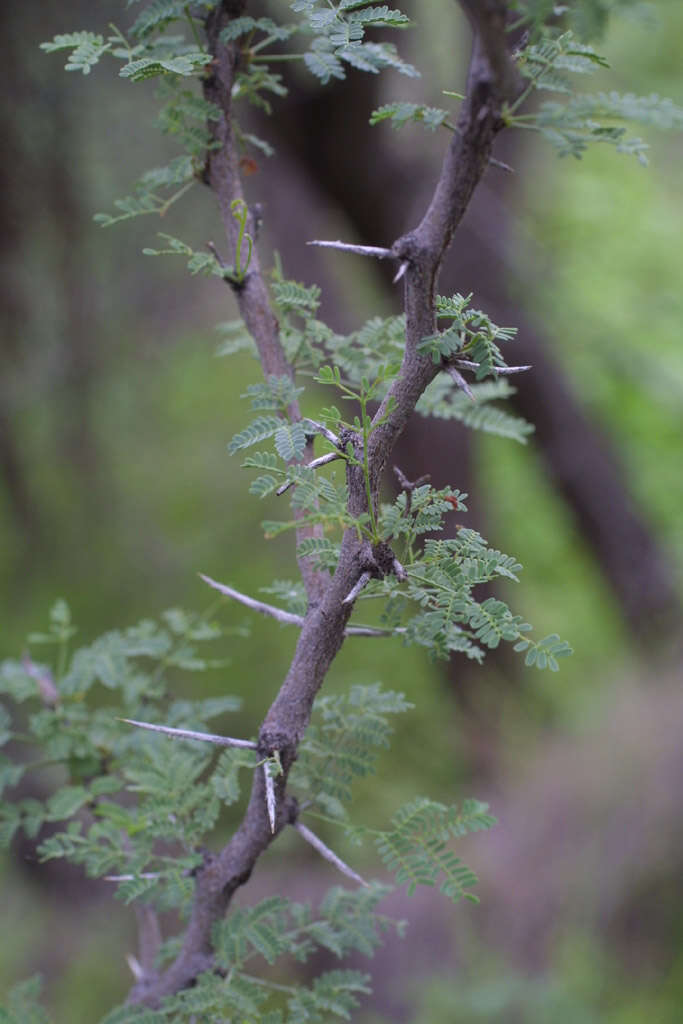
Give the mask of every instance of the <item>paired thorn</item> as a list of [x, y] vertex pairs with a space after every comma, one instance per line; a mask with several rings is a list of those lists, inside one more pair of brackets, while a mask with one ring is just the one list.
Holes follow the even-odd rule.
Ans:
[[369, 887], [367, 882], [356, 872], [342, 860], [317, 836], [306, 826], [300, 822], [296, 822], [294, 826], [302, 837], [307, 842], [325, 859], [336, 867], [342, 874], [365, 887]]
[[257, 749], [257, 744], [251, 741], [222, 736], [217, 734], [205, 733], [186, 729], [169, 727], [125, 718], [118, 719], [131, 725], [141, 728], [162, 733], [177, 738], [209, 742], [221, 746], [249, 749]]
[[332, 431], [323, 424], [307, 417], [302, 420], [305, 429], [307, 424], [312, 427], [314, 433], [318, 433], [325, 437], [332, 444], [336, 447], [338, 447], [340, 443], [340, 438]]
[[[532, 365], [494, 367], [495, 375], [504, 376], [524, 372], [532, 369]], [[463, 359], [456, 359], [455, 364], [461, 368], [465, 369], [476, 370], [480, 367], [479, 363]]]
[[[393, 250], [383, 247], [360, 245], [342, 242], [338, 240], [334, 241], [328, 240], [313, 240], [306, 243], [308, 245], [312, 245], [331, 248], [343, 251], [351, 252], [356, 254], [370, 256], [380, 259], [397, 259], [396, 255]], [[395, 284], [402, 278], [408, 268], [409, 264], [407, 261], [403, 261], [391, 282]]]
[[302, 626], [304, 621], [302, 617], [252, 598], [226, 585], [216, 581], [200, 572], [199, 577], [210, 586], [226, 596], [235, 600], [254, 611], [274, 618], [284, 624]]
[[409, 265], [407, 261], [401, 262], [401, 264], [393, 279], [392, 278], [392, 283], [395, 284], [403, 277]]
[[[308, 469], [315, 469], [339, 459], [343, 457], [340, 452], [331, 452], [314, 459], [304, 467]], [[276, 491], [276, 496], [280, 496], [293, 486], [296, 481], [286, 480]]]
[[126, 954], [125, 956], [126, 962], [136, 982], [142, 982], [145, 978], [145, 972], [141, 965], [135, 956], [131, 954]]
[[270, 826], [271, 834], [275, 834], [276, 826], [276, 798], [275, 793], [274, 778], [270, 771], [272, 761], [268, 760], [262, 765], [263, 769], [265, 782], [266, 802], [268, 817]]
[[[469, 384], [460, 372], [458, 368], [477, 371], [480, 367], [479, 363], [464, 359], [455, 359], [444, 364], [443, 369], [450, 375], [457, 387], [465, 393], [472, 401], [476, 401], [476, 397]], [[522, 366], [499, 366], [493, 367], [493, 372], [494, 376], [507, 376], [526, 371], [532, 369], [531, 365], [524, 365]]]
[[357, 254], [372, 256], [379, 259], [392, 258], [393, 256], [392, 250], [384, 247], [369, 246], [345, 243], [338, 240], [334, 241], [322, 240], [313, 240], [306, 243], [308, 245], [332, 248]]
[[[250, 609], [269, 616], [285, 624], [301, 627], [305, 624], [303, 617], [254, 599], [224, 584], [218, 582], [201, 573], [198, 575], [210, 586], [227, 596], [232, 598]], [[379, 637], [387, 637], [402, 631], [402, 629], [388, 630], [369, 626], [351, 625], [345, 628], [345, 635], [350, 636]]]
[[351, 590], [343, 600], [341, 604], [350, 604], [354, 602], [356, 598], [368, 583], [371, 579], [371, 575], [368, 571], [364, 571], [359, 578]]
[[103, 876], [104, 881], [118, 882], [131, 881], [138, 879], [156, 879], [162, 877], [160, 872], [143, 872], [138, 874], [129, 874], [107, 875]]

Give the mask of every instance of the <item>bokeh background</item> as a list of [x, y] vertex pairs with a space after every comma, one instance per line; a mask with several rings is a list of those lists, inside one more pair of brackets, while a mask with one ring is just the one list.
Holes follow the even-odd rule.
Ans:
[[[683, 997], [683, 743], [680, 648], [683, 361], [680, 343], [683, 303], [681, 136], [650, 133], [651, 166], [598, 148], [579, 161], [559, 159], [531, 134], [502, 137], [497, 154], [516, 169], [513, 176], [491, 167], [465, 220], [441, 280], [442, 293], [474, 291], [474, 304], [520, 330], [516, 359], [536, 367], [520, 384], [514, 407], [538, 425], [527, 447], [437, 424], [417, 423], [395, 458], [410, 477], [425, 473], [472, 494], [466, 522], [525, 565], [521, 584], [505, 595], [540, 633], [559, 631], [576, 649], [557, 674], [527, 670], [508, 653], [489, 658], [485, 666], [431, 664], [418, 652], [381, 641], [346, 645], [331, 674], [330, 689], [381, 679], [415, 701], [376, 780], [359, 790], [359, 814], [372, 820], [420, 792], [448, 802], [472, 795], [489, 800], [501, 823], [462, 848], [480, 875], [481, 906], [447, 906], [432, 892], [394, 898], [387, 910], [409, 921], [408, 939], [388, 946], [374, 961], [377, 996], [358, 1021], [473, 1022], [679, 1022]], [[240, 396], [259, 370], [247, 356], [217, 358], [217, 325], [236, 316], [232, 297], [221, 281], [187, 276], [182, 260], [141, 256], [162, 229], [200, 248], [210, 239], [222, 244], [212, 196], [199, 185], [161, 223], [145, 217], [103, 231], [92, 221], [143, 172], [176, 154], [171, 140], [155, 131], [155, 84], [133, 86], [99, 66], [86, 80], [37, 47], [58, 32], [128, 23], [136, 14], [112, 2], [62, 1], [35, 8], [14, 2], [1, 5], [3, 98], [0, 215], [2, 334], [0, 341], [0, 657], [18, 656], [58, 595], [68, 599], [82, 641], [177, 605], [200, 610], [212, 601], [196, 572], [203, 571], [248, 592], [295, 573], [289, 541], [264, 542], [258, 522], [274, 512], [247, 494], [247, 476], [225, 448], [248, 414]], [[288, 276], [324, 285], [324, 315], [340, 331], [399, 308], [399, 298], [380, 268], [350, 256], [305, 247], [312, 237], [389, 244], [420, 217], [446, 140], [413, 129], [368, 128], [369, 110], [397, 96], [443, 105], [442, 89], [462, 89], [468, 42], [466, 27], [446, 1], [403, 5], [422, 27], [399, 38], [403, 53], [425, 71], [421, 81], [357, 76], [324, 90], [298, 70], [287, 74], [291, 91], [270, 127], [254, 116], [254, 129], [272, 139], [278, 152], [247, 179], [249, 198], [263, 203], [265, 262], [277, 248]], [[30, 847], [19, 844], [0, 864], [3, 901], [1, 984], [42, 971], [55, 1020], [87, 1024], [124, 997], [129, 981], [123, 955], [134, 943], [131, 916], [76, 872], [38, 865]], [[585, 86], [666, 95], [681, 104], [682, 7], [665, 1], [625, 8], [600, 45], [615, 68]], [[245, 707], [230, 729], [253, 732], [288, 663], [295, 636], [273, 623], [251, 618], [251, 639], [231, 642], [229, 668], [186, 683], [188, 692], [240, 694]], [[265, 857], [249, 895], [283, 887], [313, 900], [336, 879], [289, 839]], [[222, 620], [241, 625], [245, 610], [225, 604]]]

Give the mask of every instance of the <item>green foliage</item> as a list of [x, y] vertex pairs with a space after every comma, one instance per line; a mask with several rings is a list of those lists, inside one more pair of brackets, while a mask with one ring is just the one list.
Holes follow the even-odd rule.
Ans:
[[[53, 651], [53, 665], [5, 661], [0, 670], [0, 691], [11, 704], [26, 705], [20, 732], [7, 711], [1, 720], [7, 738], [15, 739], [21, 768], [40, 771], [43, 764], [59, 765], [53, 791], [42, 800], [2, 801], [0, 813], [5, 846], [19, 827], [35, 838], [44, 823], [62, 823], [62, 829], [42, 839], [37, 849], [42, 860], [67, 859], [95, 877], [107, 876], [119, 901], [176, 912], [179, 928], [188, 917], [194, 890], [194, 875], [223, 811], [239, 798], [239, 772], [252, 771], [258, 763], [252, 750], [228, 747], [217, 754], [210, 743], [147, 734], [122, 720], [133, 717], [203, 731], [211, 719], [238, 709], [236, 698], [180, 699], [175, 694], [179, 670], [205, 670], [218, 662], [198, 656], [197, 646], [212, 643], [228, 635], [211, 618], [171, 609], [160, 620], [109, 633], [72, 653], [68, 649], [75, 632], [66, 603], [58, 600], [51, 612], [48, 630], [32, 635], [32, 643]], [[367, 974], [333, 969], [306, 985], [298, 982], [291, 966], [324, 949], [340, 959], [355, 951], [371, 957], [386, 930], [401, 927], [376, 910], [389, 888], [373, 882], [357, 889], [331, 888], [317, 909], [278, 896], [234, 911], [214, 929], [215, 962], [226, 971], [200, 973], [195, 986], [166, 999], [157, 1011], [122, 1006], [108, 1014], [103, 1022], [188, 1022], [201, 1013], [220, 1020], [247, 1013], [255, 1019], [284, 1021], [349, 1019], [360, 995], [370, 991]], [[373, 686], [354, 686], [347, 696], [319, 696], [313, 725], [292, 776], [292, 788], [315, 807], [347, 824], [342, 802], [350, 797], [351, 781], [374, 770], [378, 751], [388, 746], [392, 716], [412, 708], [402, 695]], [[38, 1002], [40, 983], [34, 978], [12, 989], [3, 1012], [7, 1022], [48, 1021]], [[279, 580], [269, 591], [298, 611], [304, 610], [301, 585]], [[289, 964], [287, 986], [261, 975], [261, 961]], [[441, 851], [432, 852], [451, 881], [466, 877]], [[45, 762], [27, 763], [37, 744], [44, 751]], [[285, 383], [274, 378], [271, 389], [286, 400]], [[162, 956], [172, 955], [175, 939], [167, 937]], [[386, 843], [396, 842], [394, 825], [387, 833]]]
[[378, 851], [385, 865], [395, 874], [397, 885], [407, 884], [410, 895], [418, 885], [434, 886], [440, 881], [440, 889], [453, 903], [464, 897], [471, 902], [478, 902], [478, 898], [467, 890], [477, 882], [476, 876], [453, 852], [448, 845], [449, 840], [492, 827], [496, 821], [488, 813], [488, 805], [474, 800], [466, 801], [460, 810], [423, 798], [419, 798], [399, 810], [393, 819], [393, 829], [379, 835], [375, 840]]
[[447, 123], [449, 112], [443, 109], [430, 107], [420, 104], [405, 102], [396, 102], [383, 105], [372, 112], [369, 123], [373, 126], [386, 120], [390, 120], [393, 128], [398, 129], [410, 122], [420, 123], [433, 131], [437, 128]]
[[388, 716], [405, 712], [413, 706], [404, 700], [403, 694], [383, 690], [379, 684], [367, 686], [354, 685], [347, 695], [335, 696], [318, 696], [315, 706], [319, 721], [310, 726], [300, 748], [300, 756], [292, 775], [294, 784], [305, 791], [307, 802], [333, 816], [341, 819], [347, 816], [343, 805], [351, 800], [353, 780], [375, 772], [379, 749], [388, 747], [393, 728]]
[[4, 1005], [0, 1005], [0, 1024], [50, 1024], [50, 1018], [39, 1002], [42, 988], [42, 979], [36, 975], [17, 984], [8, 993]]
[[[572, 31], [556, 32], [545, 31], [539, 40], [530, 42], [518, 56], [520, 70], [528, 80], [527, 87], [511, 107], [506, 117], [510, 124], [539, 131], [557, 150], [560, 156], [571, 155], [579, 159], [591, 143], [606, 143], [615, 147], [617, 152], [635, 155], [642, 164], [647, 163], [646, 152], [648, 145], [639, 137], [629, 137], [624, 122], [632, 121], [668, 130], [683, 127], [683, 111], [668, 100], [653, 94], [648, 97], [639, 97], [629, 94], [622, 96], [616, 92], [592, 94], [577, 93], [569, 75], [590, 73], [608, 66], [607, 61], [587, 45], [578, 41]], [[533, 90], [552, 91], [567, 96], [566, 102], [546, 101], [533, 113], [516, 113]], [[597, 34], [595, 24], [592, 31], [583, 33], [587, 36]], [[601, 17], [608, 12], [603, 7]]]
[[537, 123], [542, 132], [555, 145], [560, 155], [581, 156], [590, 142], [605, 142], [615, 146], [617, 152], [634, 154], [642, 164], [647, 164], [646, 150], [650, 147], [640, 138], [627, 136], [624, 121], [631, 121], [664, 129], [683, 129], [683, 110], [670, 101], [653, 94], [648, 97], [638, 97], [631, 94], [621, 95], [615, 92], [592, 95], [574, 95], [566, 104], [544, 103], [539, 112]]
[[132, 61], [123, 66], [119, 73], [121, 77], [137, 82], [163, 75], [176, 75], [187, 77], [195, 75], [210, 62], [211, 57], [207, 53], [193, 52], [174, 55], [168, 58], [152, 57], [142, 57]]
[[437, 295], [436, 302], [436, 319], [448, 319], [452, 321], [445, 331], [422, 339], [418, 347], [421, 352], [430, 355], [436, 364], [453, 356], [465, 357], [478, 364], [475, 375], [477, 381], [487, 376], [496, 376], [497, 368], [507, 366], [497, 343], [509, 341], [517, 334], [516, 328], [496, 326], [485, 313], [468, 307], [473, 295], [464, 296], [457, 294], [449, 298]]
[[139, 15], [130, 30], [131, 35], [141, 39], [153, 32], [164, 29], [170, 24], [183, 18], [186, 6], [185, 0], [152, 0]]
[[[95, 222], [105, 227], [143, 215], [155, 214], [162, 218], [174, 203], [184, 196], [196, 179], [196, 166], [192, 157], [187, 154], [175, 158], [167, 165], [149, 170], [140, 178], [135, 187], [135, 195], [115, 200], [114, 205], [120, 213], [113, 215], [99, 213], [94, 216]], [[168, 240], [171, 247], [162, 252], [195, 256], [191, 249], [170, 235], [160, 235]], [[146, 254], [158, 255], [157, 250], [145, 250]], [[163, 190], [173, 190], [171, 195], [163, 195]], [[192, 273], [197, 271], [187, 264]]]
[[[5, 662], [0, 669], [0, 689], [9, 706], [0, 710], [0, 744], [14, 740], [20, 755], [0, 759], [0, 837], [7, 846], [20, 828], [37, 843], [41, 859], [66, 858], [90, 875], [108, 877], [120, 901], [165, 911], [180, 931], [191, 913], [195, 879], [210, 844], [231, 821], [245, 772], [279, 764], [277, 750], [260, 762], [253, 750], [153, 734], [129, 722], [205, 732], [211, 720], [236, 710], [236, 699], [188, 700], [178, 696], [184, 675], [226, 664], [202, 650], [226, 635], [209, 613], [199, 618], [173, 608], [158, 621], [111, 632], [71, 652], [74, 630], [66, 603], [55, 604], [47, 631], [29, 637], [30, 649], [42, 644], [51, 658]], [[449, 517], [465, 509], [466, 496], [456, 488], [407, 483], [394, 502], [379, 504], [368, 455], [371, 440], [393, 412], [391, 389], [399, 376], [405, 341], [404, 317], [374, 318], [346, 336], [319, 320], [320, 288], [286, 279], [278, 258], [271, 279], [271, 302], [293, 375], [271, 376], [245, 390], [255, 416], [229, 443], [230, 454], [269, 442], [245, 456], [243, 466], [258, 471], [249, 491], [263, 501], [288, 499], [290, 518], [264, 520], [267, 537], [306, 524], [320, 528], [298, 543], [297, 554], [325, 572], [336, 570], [343, 531], [353, 530], [365, 549], [395, 555], [391, 571], [378, 570], [356, 600], [381, 601], [384, 631], [443, 659], [457, 652], [477, 661], [506, 641], [528, 664], [554, 671], [571, 648], [554, 633], [534, 641], [530, 625], [495, 596], [480, 600], [476, 588], [499, 581], [516, 581], [522, 565], [491, 546], [475, 531], [456, 525], [454, 539], [438, 539]], [[212, 941], [217, 965], [153, 1011], [126, 1006], [111, 1012], [105, 1023], [256, 1019], [266, 1024], [349, 1019], [369, 984], [366, 974], [339, 969], [300, 984], [295, 967], [317, 953], [371, 955], [392, 923], [376, 910], [387, 888], [373, 882], [355, 889], [332, 888], [317, 909], [277, 896], [235, 910], [215, 925]], [[454, 840], [494, 824], [484, 804], [467, 800], [458, 808], [420, 797], [400, 809], [388, 825], [356, 826], [348, 812], [355, 782], [378, 770], [379, 755], [389, 744], [395, 715], [411, 709], [404, 696], [375, 684], [353, 686], [347, 694], [317, 696], [313, 719], [287, 781], [303, 812], [341, 826], [351, 840], [369, 839], [399, 886], [438, 885], [450, 900], [471, 899], [475, 876], [453, 851]], [[124, 32], [112, 25], [110, 37], [83, 32], [57, 36], [42, 49], [69, 52], [67, 68], [87, 74], [104, 55], [118, 63], [118, 76], [134, 84], [157, 78], [161, 130], [178, 141], [182, 151], [164, 167], [151, 169], [99, 224], [109, 225], [144, 214], [164, 215], [205, 173], [207, 154], [218, 145], [222, 112], [200, 94], [212, 61], [199, 32], [212, 2], [189, 6], [181, 0], [151, 0]], [[584, 0], [567, 13], [542, 0], [514, 5], [529, 34], [515, 59], [527, 86], [502, 115], [509, 125], [541, 131], [561, 152], [579, 156], [590, 141], [605, 141], [642, 157], [644, 144], [625, 135], [622, 121], [637, 120], [660, 127], [681, 127], [683, 115], [670, 101], [609, 93], [577, 95], [573, 78], [606, 66], [586, 37], [602, 25], [605, 2]], [[415, 76], [390, 43], [369, 41], [368, 32], [407, 27], [404, 13], [362, 0], [296, 0], [288, 5], [297, 18], [281, 25], [269, 17], [236, 17], [222, 30], [221, 45], [233, 47], [237, 61], [230, 118], [239, 153], [250, 145], [268, 154], [271, 148], [239, 125], [244, 100], [270, 113], [272, 101], [287, 91], [274, 62], [298, 60], [323, 83], [345, 77], [349, 67], [372, 73], [388, 68]], [[419, 411], [524, 442], [531, 427], [492, 404], [511, 395], [502, 348], [516, 333], [470, 306], [471, 296], [436, 297], [433, 317], [447, 326], [421, 340], [417, 349], [440, 370], [472, 369], [476, 381], [466, 394], [441, 372], [420, 400]], [[167, 233], [164, 248], [143, 250], [147, 255], [181, 255], [191, 273], [218, 276], [242, 293], [250, 271], [253, 242], [247, 203], [235, 198], [231, 210], [239, 229], [231, 266]], [[419, 103], [389, 102], [372, 113], [371, 121], [453, 128], [447, 111]], [[8, 1019], [43, 1021], [33, 980], [10, 992]], [[308, 604], [302, 583], [278, 580], [264, 590], [292, 615], [305, 617]], [[44, 798], [8, 799], [20, 780], [32, 770], [44, 771], [51, 789]], [[336, 402], [301, 420], [295, 403], [318, 400], [308, 381], [334, 390]], [[241, 324], [224, 326], [223, 354], [255, 348]], [[345, 473], [364, 481], [367, 512], [350, 514]], [[522, 104], [536, 90], [561, 96], [526, 114]], [[315, 435], [322, 435], [326, 460], [301, 463]], [[160, 952], [161, 965], [177, 954], [182, 937], [168, 934]], [[299, 38], [306, 39], [300, 54], [280, 45]], [[287, 985], [273, 979], [272, 964], [288, 978]], [[565, 12], [574, 30], [554, 24]], [[46, 837], [43, 825], [60, 826]]]
[[[199, 656], [198, 645], [209, 645], [232, 633], [206, 618], [171, 609], [157, 623], [149, 620], [122, 631], [112, 631], [69, 655], [68, 645], [73, 633], [67, 606], [60, 600], [52, 609], [49, 633], [32, 634], [31, 643], [56, 646], [53, 666], [37, 665], [27, 655], [22, 662], [5, 661], [0, 668], [0, 692], [15, 703], [29, 705], [21, 743], [40, 745], [43, 759], [33, 766], [61, 764], [63, 779], [52, 795], [41, 801], [33, 798], [0, 805], [1, 832], [5, 846], [20, 827], [35, 838], [44, 822], [69, 822], [65, 831], [54, 833], [38, 847], [43, 860], [66, 857], [94, 876], [106, 873], [133, 875], [137, 884], [143, 874], [155, 874], [154, 895], [170, 906], [183, 897], [178, 875], [197, 865], [197, 853], [187, 853], [175, 859], [163, 856], [156, 843], [176, 840], [181, 829], [189, 849], [213, 830], [221, 805], [210, 780], [202, 778], [210, 766], [211, 748], [205, 744], [180, 746], [159, 737], [143, 737], [122, 719], [158, 719], [173, 726], [204, 730], [211, 719], [239, 709], [236, 697], [189, 701], [174, 699], [171, 680], [178, 671], [202, 671], [225, 665], [225, 660]], [[137, 794], [134, 803], [119, 803], [123, 793]], [[5, 779], [7, 786], [16, 785], [20, 776], [17, 772]], [[16, 764], [26, 771], [26, 759], [18, 756]], [[185, 885], [184, 901], [191, 897], [191, 885]], [[136, 888], [124, 892], [126, 900], [136, 895]], [[220, 763], [222, 775], [228, 770], [224, 759]], [[12, 736], [20, 728], [12, 723]]]
[[345, 75], [344, 63], [363, 71], [375, 73], [386, 68], [392, 68], [404, 74], [413, 76], [417, 74], [414, 68], [399, 58], [393, 45], [386, 43], [379, 44], [364, 42], [366, 28], [403, 28], [409, 24], [409, 18], [397, 10], [391, 10], [386, 6], [368, 5], [367, 0], [358, 2], [322, 3], [317, 0], [295, 0], [291, 4], [292, 11], [302, 14], [302, 28], [313, 36], [310, 48], [303, 58], [308, 69], [324, 84], [332, 78], [344, 79]]
[[[159, 237], [163, 238], [168, 245], [165, 249], [158, 250], [147, 247], [142, 250], [144, 255], [150, 256], [167, 255], [179, 255], [187, 258], [187, 268], [193, 276], [197, 274], [212, 275], [223, 278], [234, 276], [233, 268], [225, 268], [221, 266], [213, 253], [195, 251], [188, 245], [180, 240], [166, 233], [159, 233]], [[126, 217], [115, 218], [106, 220], [102, 219], [105, 215], [97, 215], [102, 226], [107, 226], [119, 219], [126, 219]], [[156, 210], [139, 212], [161, 212]], [[117, 204], [124, 202], [120, 199]]]
[[110, 50], [112, 45], [112, 41], [105, 41], [103, 36], [85, 31], [56, 35], [52, 41], [43, 43], [40, 48], [49, 53], [68, 49], [72, 51], [65, 66], [66, 71], [81, 71], [85, 75], [89, 74], [92, 68], [99, 60], [102, 55]]
[[498, 400], [509, 398], [515, 391], [504, 377], [471, 385], [474, 401], [460, 389], [455, 389], [450, 379], [441, 374], [428, 387], [417, 404], [417, 413], [445, 419], [454, 419], [473, 429], [492, 434], [526, 444], [529, 434], [533, 433], [533, 425], [492, 403]]
[[[409, 534], [405, 564], [408, 579], [405, 587], [400, 588], [393, 578], [385, 579], [377, 592], [390, 595], [383, 619], [390, 628], [400, 629], [405, 643], [426, 646], [431, 656], [447, 658], [454, 652], [464, 652], [468, 658], [482, 661], [486, 648], [494, 649], [503, 641], [514, 643], [517, 651], [537, 646], [525, 636], [532, 629], [502, 601], [490, 597], [480, 603], [472, 592], [476, 586], [503, 578], [515, 581], [522, 566], [514, 558], [489, 547], [476, 531], [460, 527], [454, 540], [426, 540], [423, 551], [414, 557], [412, 538]], [[432, 497], [440, 502], [438, 518], [427, 520], [426, 530], [440, 529], [443, 512], [450, 508], [443, 492]], [[393, 515], [385, 513], [383, 521], [395, 537], [401, 530], [395, 510]], [[536, 664], [538, 668], [552, 667], [550, 651], [544, 647], [545, 657], [538, 660], [527, 655], [527, 665]], [[558, 647], [551, 652], [554, 659], [570, 652], [570, 646], [556, 638]], [[410, 602], [415, 602], [421, 610], [414, 612]], [[369, 587], [366, 597], [376, 596]], [[405, 500], [405, 495], [400, 495], [397, 504]]]

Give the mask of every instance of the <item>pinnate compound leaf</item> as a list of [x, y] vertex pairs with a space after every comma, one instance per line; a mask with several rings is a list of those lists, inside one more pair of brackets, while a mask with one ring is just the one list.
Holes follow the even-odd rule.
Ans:
[[135, 82], [144, 80], [148, 78], [172, 74], [186, 77], [196, 74], [212, 60], [210, 54], [199, 52], [181, 54], [167, 58], [145, 57], [134, 60], [128, 63], [121, 68], [119, 75]]
[[283, 460], [287, 462], [293, 461], [300, 458], [303, 453], [306, 443], [306, 434], [301, 422], [296, 422], [292, 423], [285, 423], [281, 425], [275, 434], [275, 446], [278, 453]]
[[233, 437], [228, 446], [228, 452], [232, 454], [275, 435], [278, 430], [283, 426], [283, 421], [280, 417], [272, 416], [261, 416], [256, 419], [247, 427]]
[[89, 74], [92, 68], [99, 60], [102, 55], [111, 49], [111, 43], [104, 40], [103, 36], [86, 31], [57, 35], [51, 41], [40, 44], [40, 48], [47, 52], [53, 52], [65, 49], [73, 49], [64, 68], [68, 71], [80, 71], [85, 75]]

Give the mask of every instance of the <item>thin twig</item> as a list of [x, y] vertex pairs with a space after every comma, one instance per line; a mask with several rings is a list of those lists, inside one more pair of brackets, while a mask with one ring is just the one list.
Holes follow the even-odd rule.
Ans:
[[255, 742], [185, 729], [175, 728], [124, 718], [118, 719], [131, 725], [145, 729], [160, 732], [177, 738], [209, 742], [221, 746], [249, 749], [258, 749]]
[[392, 251], [393, 250], [382, 247], [358, 245], [354, 244], [346, 243], [340, 241], [312, 240], [305, 244], [333, 248], [358, 254], [372, 256], [379, 259], [396, 258]]
[[365, 887], [369, 887], [367, 882], [356, 872], [343, 861], [317, 836], [308, 828], [300, 822], [296, 822], [294, 827], [305, 840], [324, 858], [335, 866], [341, 873]]
[[476, 401], [475, 396], [469, 384], [456, 368], [456, 367], [449, 363], [445, 368], [459, 389], [463, 391], [472, 401]]
[[415, 481], [409, 481], [401, 469], [396, 464], [393, 468], [398, 479], [402, 489], [411, 492], [422, 485], [426, 483], [430, 480], [430, 474], [425, 474], [421, 476]]
[[[315, 469], [339, 459], [343, 457], [340, 452], [331, 452], [315, 458], [304, 467], [310, 469]], [[293, 486], [296, 481], [288, 480], [276, 490], [276, 496], [280, 496]]]
[[366, 571], [362, 573], [356, 583], [351, 590], [343, 600], [341, 604], [349, 604], [353, 602], [358, 595], [371, 579], [370, 573]]

